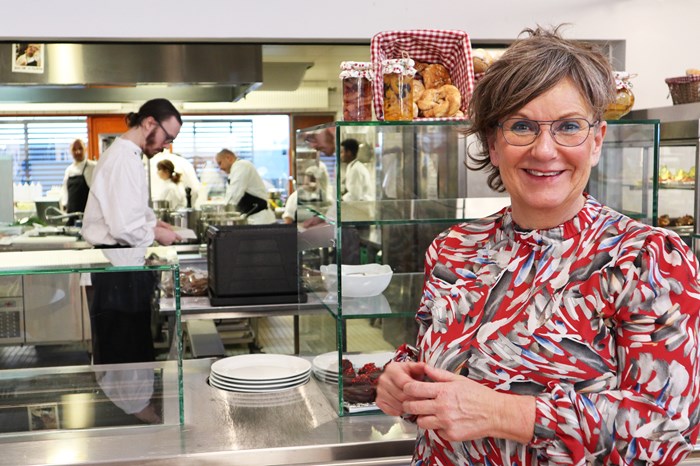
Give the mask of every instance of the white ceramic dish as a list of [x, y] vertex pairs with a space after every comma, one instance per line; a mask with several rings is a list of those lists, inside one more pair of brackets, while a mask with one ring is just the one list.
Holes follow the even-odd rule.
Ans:
[[234, 379], [238, 381], [270, 381], [275, 382], [291, 378], [310, 372], [311, 364], [308, 360], [294, 356], [274, 354], [248, 354], [224, 358], [212, 363], [211, 372], [226, 379]]
[[241, 386], [220, 382], [210, 377], [209, 382], [211, 386], [224, 390], [245, 393], [265, 393], [276, 392], [284, 390], [287, 390], [301, 386], [307, 383], [310, 377], [310, 375], [303, 379], [292, 383], [282, 384], [274, 386], [262, 388], [250, 388], [246, 386]]
[[210, 379], [221, 383], [236, 386], [243, 388], [257, 389], [260, 388], [273, 388], [282, 385], [287, 385], [299, 382], [310, 377], [310, 372], [307, 372], [298, 376], [292, 377], [285, 379], [279, 379], [272, 381], [268, 380], [264, 381], [245, 381], [234, 379], [225, 378], [211, 371], [210, 375]]
[[[342, 297], [369, 297], [381, 294], [387, 287], [391, 280], [393, 273], [389, 265], [373, 264], [367, 264], [363, 265], [342, 265]], [[337, 265], [331, 264], [322, 266], [320, 268], [325, 286], [328, 291], [335, 291], [337, 284]]]

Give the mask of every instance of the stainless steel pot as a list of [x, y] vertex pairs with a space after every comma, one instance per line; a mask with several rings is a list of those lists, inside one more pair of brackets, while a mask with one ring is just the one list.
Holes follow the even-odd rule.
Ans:
[[169, 202], [165, 200], [156, 200], [152, 202], [153, 208], [154, 213], [158, 219], [167, 222], [171, 221], [169, 213]]

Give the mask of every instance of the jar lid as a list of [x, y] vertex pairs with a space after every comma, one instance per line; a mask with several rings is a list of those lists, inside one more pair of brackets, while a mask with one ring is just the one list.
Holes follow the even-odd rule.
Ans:
[[411, 76], [415, 75], [416, 71], [414, 67], [415, 63], [413, 59], [407, 58], [401, 58], [397, 59], [388, 59], [382, 61], [382, 68], [383, 74], [400, 74], [404, 75]]
[[636, 76], [627, 72], [621, 71], [615, 71], [613, 72], [617, 90], [623, 90], [621, 89], [631, 90], [632, 86], [630, 79]]
[[343, 61], [345, 62], [341, 62], [340, 67], [341, 71], [340, 76], [341, 79], [352, 78], [364, 78], [372, 80], [374, 75], [371, 62]]

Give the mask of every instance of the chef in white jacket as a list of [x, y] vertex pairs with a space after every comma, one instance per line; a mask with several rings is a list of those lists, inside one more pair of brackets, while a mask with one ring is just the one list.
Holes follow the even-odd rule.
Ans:
[[226, 203], [234, 205], [239, 212], [246, 215], [248, 224], [269, 224], [277, 222], [275, 215], [268, 205], [268, 192], [262, 179], [254, 165], [249, 161], [238, 158], [232, 150], [222, 149], [216, 156], [216, 161], [220, 169], [229, 175], [225, 198]]
[[357, 140], [349, 138], [341, 142], [341, 160], [346, 166], [344, 173], [344, 192], [342, 195], [342, 201], [370, 201], [374, 199], [374, 192], [369, 171], [361, 161], [357, 159], [359, 148], [359, 144]]
[[[155, 241], [163, 245], [170, 245], [180, 237], [168, 225], [156, 220], [155, 214], [148, 204], [148, 180], [141, 160], [142, 154], [150, 158], [172, 143], [179, 132], [182, 122], [179, 111], [167, 99], [153, 99], [143, 104], [138, 112], [130, 112], [126, 118], [128, 130], [114, 141], [98, 160], [83, 219], [82, 237], [97, 248], [147, 248]], [[93, 347], [93, 363], [106, 364], [151, 361], [155, 358], [151, 328], [151, 301], [158, 279], [152, 271], [92, 273], [92, 290], [94, 294], [90, 307]], [[145, 258], [141, 255], [128, 265], [142, 266]]]

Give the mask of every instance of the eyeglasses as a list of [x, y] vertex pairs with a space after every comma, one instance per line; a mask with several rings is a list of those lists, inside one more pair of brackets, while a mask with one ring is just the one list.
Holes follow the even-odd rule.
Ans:
[[163, 131], [166, 137], [163, 143], [168, 145], [172, 143], [174, 141], [175, 137], [175, 136], [170, 135], [166, 129], [163, 126], [160, 121], [156, 120], [155, 120], [158, 125]]
[[541, 132], [541, 125], [550, 125], [549, 132], [555, 142], [560, 145], [568, 147], [574, 147], [583, 144], [589, 136], [590, 128], [597, 125], [600, 121], [596, 121], [592, 123], [582, 118], [571, 118], [555, 120], [548, 120], [542, 121], [519, 118], [510, 118], [496, 125], [501, 129], [504, 138], [508, 144], [516, 146], [526, 146], [533, 143]]

